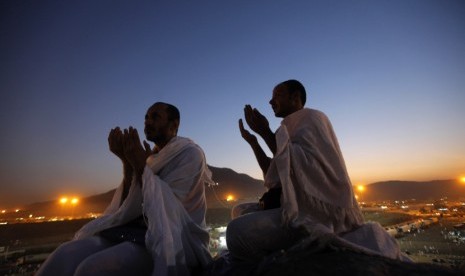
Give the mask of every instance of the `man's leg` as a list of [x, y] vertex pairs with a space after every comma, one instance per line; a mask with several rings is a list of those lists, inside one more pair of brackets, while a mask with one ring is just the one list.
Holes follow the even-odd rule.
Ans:
[[234, 219], [240, 216], [253, 212], [262, 211], [262, 210], [260, 207], [258, 202], [255, 202], [251, 203], [244, 203], [234, 206], [231, 212], [231, 218]]
[[57, 248], [47, 259], [41, 266], [36, 275], [38, 276], [47, 275], [73, 275], [76, 269], [82, 260], [95, 253], [109, 247], [114, 244], [103, 239], [97, 236], [92, 237], [80, 240], [75, 240], [64, 243]]
[[124, 242], [96, 253], [83, 260], [76, 270], [75, 276], [99, 275], [100, 276], [109, 275], [113, 276], [122, 275], [151, 275], [153, 264], [152, 258], [146, 248], [137, 244], [130, 242]]
[[251, 262], [256, 262], [261, 260], [264, 256], [281, 249], [287, 249], [300, 239], [296, 230], [283, 227], [281, 223], [281, 208], [276, 208], [248, 214], [241, 216], [231, 221], [228, 225], [226, 234], [228, 250], [233, 257], [242, 261]]

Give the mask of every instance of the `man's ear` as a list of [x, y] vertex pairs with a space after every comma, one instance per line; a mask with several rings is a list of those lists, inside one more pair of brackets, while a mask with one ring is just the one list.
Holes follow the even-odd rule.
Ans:
[[299, 91], [295, 91], [294, 93], [290, 93], [290, 98], [292, 103], [295, 105], [301, 104], [300, 93]]
[[172, 132], [173, 130], [175, 134], [177, 134], [179, 126], [179, 120], [174, 120], [170, 122], [170, 126], [172, 130]]

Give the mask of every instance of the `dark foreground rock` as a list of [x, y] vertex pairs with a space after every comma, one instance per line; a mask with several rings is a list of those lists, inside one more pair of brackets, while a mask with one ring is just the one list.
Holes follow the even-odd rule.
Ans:
[[283, 258], [278, 259], [273, 263], [254, 274], [259, 275], [275, 276], [282, 275], [465, 275], [465, 270], [454, 269], [431, 264], [408, 263], [377, 256], [369, 256], [362, 253], [352, 252], [347, 250], [339, 251], [329, 251], [312, 254], [307, 254], [304, 252]]
[[275, 276], [291, 275], [397, 275], [465, 275], [465, 267], [455, 268], [442, 266], [433, 264], [406, 262], [369, 254], [347, 247], [336, 239], [329, 236], [324, 239], [309, 242], [305, 240], [287, 251], [279, 252], [266, 258], [257, 266], [248, 266], [244, 265], [238, 266], [232, 262], [229, 254], [225, 254], [213, 262], [208, 272], [204, 273], [203, 276], [240, 275], [240, 276], [253, 275]]

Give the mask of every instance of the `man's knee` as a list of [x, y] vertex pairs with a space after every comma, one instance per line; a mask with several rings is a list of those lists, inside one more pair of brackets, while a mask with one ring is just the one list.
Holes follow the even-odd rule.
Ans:
[[124, 242], [92, 255], [88, 257], [79, 264], [74, 275], [113, 275], [111, 276], [120, 275], [150, 275], [152, 268], [152, 260], [151, 255], [147, 252], [145, 248], [129, 242]]
[[242, 212], [243, 209], [242, 209], [240, 205], [237, 205], [233, 207], [231, 211], [231, 219], [234, 219], [240, 216]]
[[97, 258], [91, 255], [82, 261], [77, 267], [74, 274], [75, 276], [92, 275], [104, 275], [102, 270], [103, 268], [107, 269], [109, 264], [107, 263], [103, 263]]
[[258, 203], [244, 203], [234, 206], [231, 212], [231, 218], [234, 219], [238, 217], [249, 213], [256, 212], [261, 210]]
[[81, 241], [70, 241], [62, 244], [53, 251], [42, 265], [36, 275], [73, 275], [74, 270], [81, 260], [82, 258], [78, 251], [81, 249]]
[[53, 253], [49, 256], [49, 262], [54, 262], [59, 263], [63, 265], [68, 261], [66, 260], [71, 260], [73, 256], [76, 256], [76, 251], [80, 249], [79, 247], [79, 243], [75, 241], [69, 241], [64, 243], [63, 243], [55, 249]]
[[226, 238], [227, 246], [230, 251], [235, 251], [238, 247], [242, 247], [242, 240], [248, 233], [247, 229], [247, 225], [244, 225], [243, 220], [242, 218], [238, 218], [229, 222], [226, 232]]

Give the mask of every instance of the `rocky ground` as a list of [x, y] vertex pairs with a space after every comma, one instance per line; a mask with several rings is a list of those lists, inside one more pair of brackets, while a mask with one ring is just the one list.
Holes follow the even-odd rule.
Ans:
[[[333, 244], [329, 238], [326, 243], [308, 244], [295, 250], [277, 254], [264, 261], [260, 267], [246, 270], [253, 275], [399, 275], [465, 275], [465, 244], [455, 241], [447, 236], [456, 224], [464, 221], [464, 218], [446, 218], [426, 229], [397, 238], [402, 250], [407, 253], [416, 263], [407, 263], [361, 253]], [[1, 245], [10, 244], [10, 250], [18, 245], [18, 247], [29, 248], [30, 253], [42, 253], [36, 250], [36, 245], [50, 243], [58, 243], [71, 238], [73, 233], [87, 221], [70, 221], [45, 224], [31, 224], [0, 226], [0, 237]], [[229, 209], [210, 212], [209, 221], [216, 225], [221, 225], [226, 222], [223, 218], [229, 216]], [[223, 271], [223, 275], [238, 275], [245, 276], [244, 270]], [[228, 264], [219, 262], [215, 263], [217, 269], [221, 269]], [[222, 275], [213, 273], [207, 275]]]
[[459, 217], [451, 217], [449, 218], [444, 218], [435, 224], [426, 229], [421, 229], [412, 233], [407, 234], [397, 239], [401, 247], [402, 251], [407, 253], [415, 262], [428, 263], [434, 263], [453, 268], [465, 265], [465, 241], [458, 239], [456, 235], [451, 235], [450, 232], [455, 232], [463, 237], [465, 234], [465, 230], [459, 230], [454, 228], [453, 226], [465, 221], [465, 218]]

